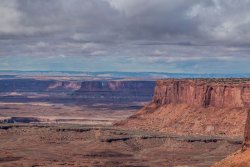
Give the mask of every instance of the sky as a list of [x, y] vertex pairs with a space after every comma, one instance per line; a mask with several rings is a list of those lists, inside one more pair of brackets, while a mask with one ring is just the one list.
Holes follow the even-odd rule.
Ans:
[[250, 0], [131, 0], [0, 0], [0, 70], [33, 70], [74, 71], [123, 71], [138, 72], [142, 71], [182, 73], [250, 73]]

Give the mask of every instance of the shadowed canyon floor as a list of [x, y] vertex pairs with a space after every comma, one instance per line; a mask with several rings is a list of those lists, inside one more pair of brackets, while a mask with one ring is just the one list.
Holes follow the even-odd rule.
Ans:
[[107, 126], [89, 126], [64, 124], [56, 125], [52, 124], [48, 125], [42, 124], [0, 124], [0, 166], [6, 167], [17, 166], [77, 166], [94, 166], [99, 167], [118, 166], [122, 167], [163, 166], [175, 166], [179, 165], [202, 166], [209, 166], [215, 162], [221, 160], [229, 154], [239, 149], [241, 146], [242, 139], [238, 138], [224, 138], [208, 136], [180, 136], [163, 133], [156, 133], [144, 131], [137, 131]]

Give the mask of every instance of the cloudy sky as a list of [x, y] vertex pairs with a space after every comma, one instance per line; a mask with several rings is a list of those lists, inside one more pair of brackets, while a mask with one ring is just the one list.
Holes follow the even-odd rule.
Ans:
[[250, 72], [250, 0], [124, 0], [0, 0], [0, 70], [60, 70], [83, 71], [143, 71], [205, 73], [235, 73]]

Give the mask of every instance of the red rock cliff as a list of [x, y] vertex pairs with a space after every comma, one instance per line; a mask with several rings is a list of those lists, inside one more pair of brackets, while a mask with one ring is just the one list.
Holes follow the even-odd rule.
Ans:
[[227, 107], [231, 108], [236, 107], [250, 107], [250, 82], [246, 80], [228, 79], [209, 79], [181, 80], [171, 79], [169, 80], [163, 80], [157, 81], [154, 94], [153, 101], [155, 103], [158, 105], [184, 103], [193, 106], [199, 106], [208, 107], [210, 106], [224, 108], [222, 107]]
[[123, 122], [118, 123], [118, 125], [133, 128], [140, 128], [161, 131], [170, 133], [187, 134], [214, 135], [238, 136], [243, 138], [248, 109], [250, 105], [250, 79], [168, 79], [157, 81], [152, 102], [146, 106], [136, 114]]

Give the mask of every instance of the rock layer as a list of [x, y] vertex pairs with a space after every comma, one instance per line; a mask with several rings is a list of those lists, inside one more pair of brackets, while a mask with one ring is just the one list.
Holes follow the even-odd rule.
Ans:
[[246, 107], [250, 106], [250, 83], [248, 80], [238, 79], [207, 79], [181, 80], [171, 79], [169, 80], [163, 80], [157, 81], [154, 95], [153, 102], [159, 105], [184, 103], [193, 106], [197, 106], [208, 107], [210, 106], [224, 108], [222, 107], [227, 107], [231, 108], [236, 107]]
[[32, 92], [30, 93], [37, 92], [35, 93], [43, 92], [62, 91], [66, 91], [71, 92], [77, 90], [81, 87], [81, 82], [79, 81], [65, 81], [49, 80], [45, 80], [29, 79], [23, 78], [25, 79], [4, 79], [0, 80], [0, 93], [15, 92], [21, 93], [28, 92]]
[[88, 99], [89, 102], [91, 99], [97, 102], [104, 102], [102, 101], [109, 102], [113, 102], [124, 103], [132, 101], [135, 102], [146, 102], [150, 101], [153, 95], [154, 88], [155, 86], [155, 82], [153, 81], [85, 81], [81, 83], [81, 88], [74, 93], [73, 96], [78, 98], [87, 99]]
[[146, 106], [135, 115], [124, 121], [116, 124], [118, 125], [133, 128], [138, 128], [161, 131], [172, 133], [184, 134], [185, 135], [189, 134], [212, 135], [225, 135], [231, 137], [244, 137], [244, 132], [245, 124], [247, 116], [247, 112], [250, 105], [250, 79], [167, 79], [157, 81], [152, 102]]
[[67, 103], [73, 103], [89, 105], [96, 104], [109, 104], [111, 103], [122, 104], [131, 103], [126, 106], [139, 107], [141, 108], [141, 102], [149, 102], [152, 98], [155, 85], [155, 81], [126, 80], [104, 80], [106, 81], [99, 80], [81, 81], [80, 79], [76, 80], [61, 80], [42, 79], [36, 79], [23, 78], [19, 79], [0, 79], [0, 101], [5, 102], [15, 102], [38, 101], [44, 101], [56, 103], [60, 102]]

